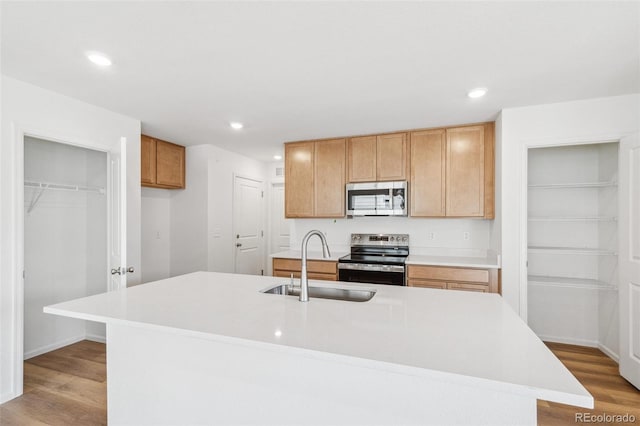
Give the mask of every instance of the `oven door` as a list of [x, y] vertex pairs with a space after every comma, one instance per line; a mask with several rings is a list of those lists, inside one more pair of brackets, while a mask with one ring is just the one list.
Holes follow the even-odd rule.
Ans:
[[379, 284], [405, 286], [405, 267], [398, 265], [365, 264], [351, 263], [338, 263], [339, 281]]

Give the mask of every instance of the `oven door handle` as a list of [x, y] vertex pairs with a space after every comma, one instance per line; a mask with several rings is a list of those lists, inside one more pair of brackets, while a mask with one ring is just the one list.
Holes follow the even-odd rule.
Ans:
[[349, 263], [338, 263], [338, 269], [351, 270], [365, 271], [382, 272], [396, 272], [405, 273], [405, 266], [393, 265], [367, 264]]

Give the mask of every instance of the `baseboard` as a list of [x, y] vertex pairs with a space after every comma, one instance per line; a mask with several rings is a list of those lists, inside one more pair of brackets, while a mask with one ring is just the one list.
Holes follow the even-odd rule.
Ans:
[[619, 363], [619, 355], [615, 352], [606, 346], [601, 344], [598, 344], [598, 349], [599, 349], [617, 363]]
[[577, 339], [562, 337], [555, 336], [543, 335], [538, 334], [538, 337], [542, 340], [548, 342], [559, 343], [590, 347], [596, 348], [600, 347], [598, 341], [585, 340], [581, 339]]
[[69, 338], [55, 343], [40, 347], [36, 349], [24, 353], [23, 359], [26, 360], [34, 357], [69, 345], [80, 341], [85, 340], [85, 335], [81, 335], [75, 337]]
[[101, 343], [106, 343], [106, 337], [101, 335], [93, 334], [87, 334], [85, 337], [85, 339], [91, 341]]
[[17, 397], [18, 395], [13, 392], [7, 392], [3, 394], [0, 394], [0, 404], [2, 404], [11, 400]]

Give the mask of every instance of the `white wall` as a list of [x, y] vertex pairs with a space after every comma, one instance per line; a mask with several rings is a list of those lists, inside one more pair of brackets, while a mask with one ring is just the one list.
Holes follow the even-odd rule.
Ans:
[[[24, 359], [29, 358], [87, 337], [87, 323], [81, 321], [44, 314], [42, 310], [44, 306], [107, 291], [107, 202], [105, 194], [48, 190], [43, 191], [29, 213], [30, 206], [40, 192], [38, 188], [25, 187], [24, 256], [25, 277], [24, 284]], [[107, 160], [106, 153], [25, 137], [24, 157], [25, 161], [24, 177], [26, 181], [43, 182], [100, 187], [105, 189], [107, 181]], [[92, 337], [105, 338], [104, 326], [90, 325]]]
[[[219, 272], [234, 272], [235, 238], [233, 234], [233, 208], [234, 174], [246, 178], [262, 181], [266, 190], [266, 180], [267, 168], [265, 163], [213, 146], [209, 146], [210, 150], [208, 173], [208, 206], [209, 210], [208, 221], [209, 236], [208, 243], [208, 270]], [[262, 228], [265, 232], [263, 256], [263, 270], [266, 263], [266, 228], [268, 199], [264, 198], [262, 206]]]
[[523, 218], [524, 197], [526, 197], [525, 178], [523, 172], [526, 168], [526, 147], [619, 139], [623, 135], [639, 132], [640, 96], [636, 94], [563, 103], [504, 109], [501, 113], [498, 132], [501, 151], [496, 159], [501, 165], [501, 173], [499, 186], [501, 190], [501, 203], [497, 226], [501, 226], [502, 284], [503, 297], [523, 318], [527, 318], [526, 283], [526, 248], [523, 244], [525, 224]]
[[54, 140], [72, 141], [88, 146], [109, 146], [122, 137], [127, 137], [127, 192], [128, 266], [136, 267], [136, 272], [128, 277], [131, 284], [139, 282], [140, 254], [140, 121], [10, 78], [2, 76], [2, 142], [0, 146], [1, 172], [0, 202], [2, 208], [0, 212], [2, 239], [0, 249], [2, 254], [0, 272], [0, 402], [15, 396], [19, 392], [21, 360], [16, 358], [18, 345], [22, 344], [21, 338], [14, 334], [18, 295], [16, 291], [22, 273], [18, 269], [18, 243], [20, 218], [17, 201], [23, 188], [17, 188], [18, 177], [16, 160], [19, 156], [22, 142], [17, 139], [17, 129], [20, 128]]
[[[143, 255], [143, 281], [147, 282], [200, 270], [227, 272], [234, 272], [233, 205], [233, 174], [245, 177], [266, 181], [266, 164], [210, 145], [199, 145], [186, 147], [186, 186], [185, 190], [144, 189], [143, 194], [143, 231], [142, 235]], [[268, 205], [265, 198], [263, 217], [266, 225], [267, 216], [266, 209]], [[169, 239], [163, 239], [162, 235], [168, 235]], [[157, 239], [158, 232], [162, 238]]]
[[170, 277], [170, 204], [171, 190], [151, 188], [142, 188], [141, 209], [141, 215], [144, 219], [141, 228], [141, 268], [142, 282], [144, 283]]
[[[349, 251], [350, 233], [405, 233], [410, 235], [410, 252], [416, 254], [439, 254], [447, 255], [452, 253], [471, 256], [483, 256], [490, 247], [490, 220], [458, 219], [429, 219], [402, 217], [358, 217], [351, 219], [344, 218], [338, 219], [298, 219], [292, 220], [290, 246], [294, 249], [299, 249], [303, 237], [309, 230], [317, 229], [325, 233], [330, 249], [337, 251]], [[315, 250], [321, 250], [319, 239], [314, 239], [309, 241], [309, 247]], [[465, 231], [470, 235], [467, 241], [464, 236]]]

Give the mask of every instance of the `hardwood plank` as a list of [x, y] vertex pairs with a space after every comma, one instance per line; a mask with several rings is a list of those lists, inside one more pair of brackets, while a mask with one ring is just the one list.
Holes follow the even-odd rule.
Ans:
[[[635, 416], [635, 423], [625, 423], [629, 424], [640, 424], [640, 390], [636, 389], [619, 375], [617, 363], [596, 348], [545, 342], [553, 352], [588, 390], [593, 395], [595, 402], [593, 410], [576, 407], [544, 401], [538, 401], [538, 425], [553, 425], [576, 424], [576, 413], [588, 413], [596, 416], [605, 414], [610, 415], [622, 415], [629, 414]], [[609, 423], [588, 422], [594, 425], [604, 425]]]
[[25, 363], [25, 384], [29, 383], [32, 389], [44, 389], [53, 391], [59, 395], [100, 408], [106, 407], [106, 382], [99, 382], [38, 366]]
[[103, 408], [99, 408], [70, 399], [53, 392], [42, 389], [35, 389], [19, 397], [2, 405], [3, 411], [7, 411], [8, 416], [19, 416], [25, 419], [21, 424], [28, 424], [32, 421], [40, 422], [51, 425], [106, 425], [106, 404]]
[[77, 358], [106, 364], [105, 344], [86, 340], [59, 349], [55, 351], [58, 355], [67, 356], [71, 358]]
[[28, 360], [28, 363], [42, 367], [58, 371], [65, 372], [88, 379], [103, 382], [106, 380], [106, 373], [105, 364], [98, 362], [85, 360], [78, 358], [70, 358], [64, 354], [60, 354], [56, 351], [54, 351]]

